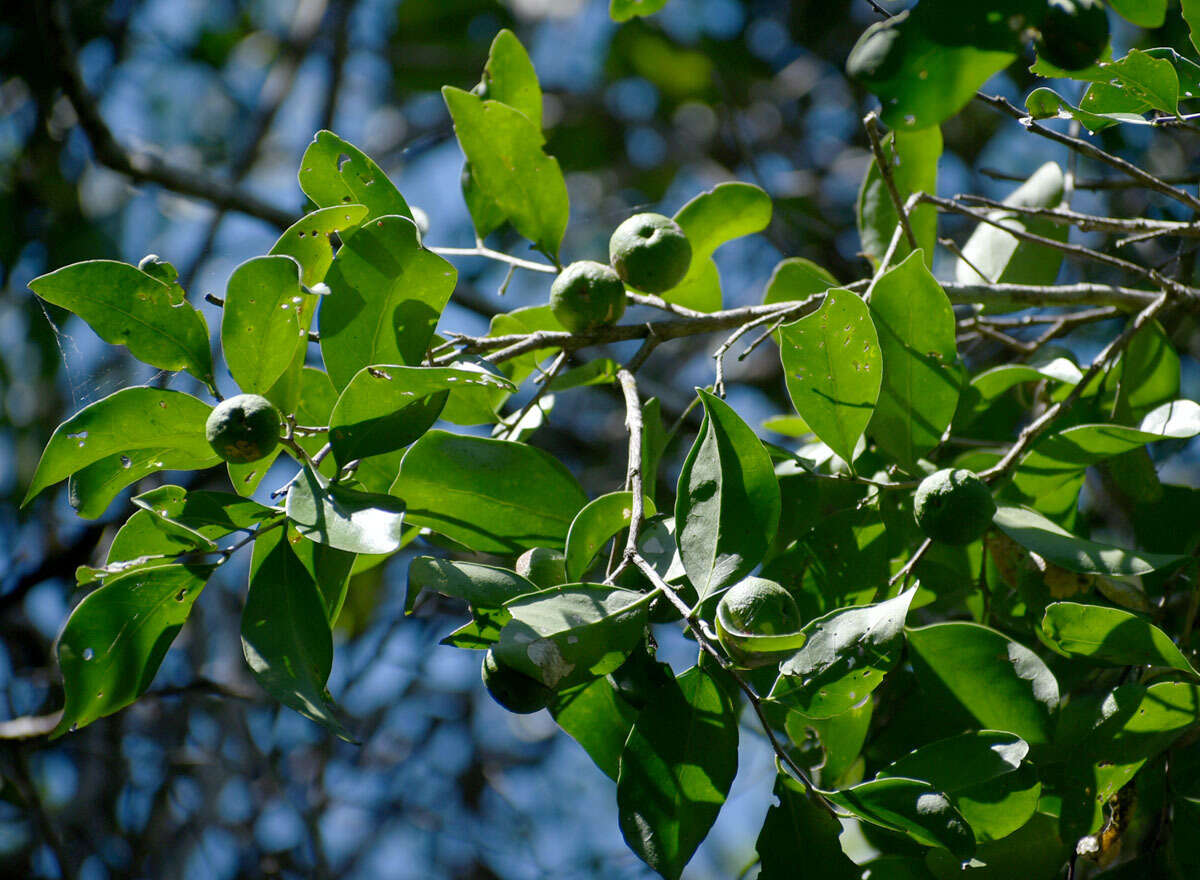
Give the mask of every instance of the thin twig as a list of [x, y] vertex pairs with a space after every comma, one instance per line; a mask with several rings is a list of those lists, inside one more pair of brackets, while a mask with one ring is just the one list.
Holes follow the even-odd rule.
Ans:
[[[883, 148], [877, 125], [878, 113], [873, 110], [864, 117], [863, 122], [875, 161], [897, 214], [898, 220], [911, 249], [916, 250], [918, 245], [903, 199], [896, 185], [890, 164]], [[896, 147], [893, 142], [893, 151], [896, 152]]]
[[538, 272], [550, 274], [558, 274], [558, 269], [551, 265], [523, 259], [495, 250], [484, 245], [480, 244], [472, 248], [448, 247], [432, 247], [426, 246], [426, 249], [443, 256], [470, 256], [481, 257], [508, 264], [512, 266]]
[[513, 418], [511, 423], [502, 438], [510, 440], [515, 438], [521, 422], [546, 393], [552, 380], [561, 370], [567, 360], [567, 351], [560, 351], [553, 362], [549, 370], [539, 378], [538, 388], [530, 399]]
[[902, 568], [888, 580], [888, 586], [890, 587], [902, 580], [906, 582], [912, 571], [932, 544], [932, 539], [926, 538]]
[[1006, 283], [964, 283], [944, 281], [941, 286], [953, 304], [979, 304], [995, 307], [1052, 307], [1093, 306], [1116, 307], [1126, 311], [1140, 310], [1155, 300], [1157, 293], [1153, 291], [1105, 284], [1083, 283], [1044, 286]]
[[1200, 199], [1129, 162], [1105, 151], [1084, 140], [1063, 134], [1041, 125], [1002, 96], [995, 96], [977, 92], [975, 98], [1012, 117], [1030, 132], [1059, 143], [1087, 157], [1108, 165], [1125, 174], [1145, 187], [1182, 203], [1194, 211], [1200, 210]]
[[1122, 233], [1145, 233], [1153, 235], [1167, 234], [1188, 237], [1200, 237], [1200, 225], [1188, 222], [1164, 221], [1145, 218], [1116, 218], [1091, 215], [1060, 208], [1034, 207], [1008, 204], [978, 195], [959, 194], [954, 196], [955, 200], [993, 209], [1003, 212], [1041, 218], [1060, 225], [1070, 225], [1085, 231], [1096, 231]]
[[1111, 361], [1124, 350], [1135, 334], [1161, 311], [1169, 300], [1169, 294], [1165, 291], [1129, 322], [1122, 332], [1100, 352], [1068, 395], [1050, 407], [1022, 430], [1017, 440], [1000, 461], [980, 475], [984, 480], [991, 481], [1005, 477], [1015, 468], [1021, 456], [1030, 446], [1058, 417], [1072, 406], [1099, 373], [1107, 368]]
[[617, 371], [617, 378], [623, 394], [626, 412], [625, 424], [629, 437], [625, 489], [631, 493], [631, 512], [623, 558], [609, 578], [610, 582], [633, 562], [638, 553], [638, 541], [644, 514], [644, 490], [642, 466], [643, 456], [643, 422], [639, 392], [633, 373], [626, 366]]

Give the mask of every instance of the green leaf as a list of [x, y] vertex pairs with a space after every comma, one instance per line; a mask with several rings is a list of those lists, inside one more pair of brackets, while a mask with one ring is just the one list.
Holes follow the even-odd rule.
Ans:
[[[607, 494], [588, 503], [575, 517], [568, 532], [566, 543], [565, 561], [567, 577], [570, 581], [580, 580], [590, 567], [596, 555], [610, 539], [629, 526], [632, 515], [632, 492], [622, 491]], [[644, 501], [644, 513], [648, 518], [657, 512], [653, 502], [647, 497]]]
[[1016, 542], [1062, 568], [1082, 573], [1121, 576], [1141, 575], [1176, 564], [1185, 557], [1174, 555], [1132, 551], [1078, 537], [1068, 532], [1036, 512], [1026, 508], [1003, 506], [998, 509], [993, 521], [995, 525]]
[[394, 552], [402, 545], [403, 505], [390, 495], [359, 492], [328, 481], [305, 465], [286, 495], [286, 515], [302, 535], [312, 540], [350, 553], [383, 554]]
[[567, 226], [569, 210], [567, 190], [558, 161], [543, 152], [544, 138], [539, 127], [519, 110], [498, 101], [485, 101], [468, 92], [445, 85], [441, 91], [454, 122], [455, 131], [470, 168], [470, 173], [480, 192], [506, 216], [516, 230], [548, 255], [556, 256]]
[[1080, 742], [1061, 745], [1069, 750], [1060, 822], [1064, 839], [1075, 839], [1098, 830], [1104, 822], [1109, 799], [1136, 775], [1144, 764], [1167, 748], [1187, 730], [1195, 728], [1200, 712], [1200, 690], [1193, 684], [1178, 682], [1161, 682], [1147, 686], [1129, 684], [1116, 687], [1098, 705], [1090, 728]]
[[359, 557], [352, 553], [306, 539], [293, 527], [289, 526], [288, 539], [293, 551], [312, 577], [322, 601], [330, 628], [336, 623], [347, 596], [352, 572]]
[[1109, 4], [1120, 15], [1128, 21], [1140, 27], [1149, 28], [1158, 28], [1164, 24], [1167, 5], [1167, 0], [1109, 0]]
[[1028, 743], [1009, 732], [984, 730], [949, 737], [919, 748], [880, 771], [876, 778], [901, 777], [923, 780], [949, 797], [971, 827], [978, 842], [1001, 839], [1022, 827], [1036, 812], [1041, 788], [1036, 770], [1025, 760], [1029, 750]]
[[188, 552], [214, 550], [215, 546], [212, 540], [192, 529], [173, 521], [166, 520], [148, 511], [140, 510], [134, 512], [120, 528], [109, 546], [106, 561], [110, 565], [149, 556], [173, 556]]
[[844, 854], [840, 842], [841, 825], [834, 816], [814, 800], [814, 796], [789, 776], [781, 773], [776, 776], [773, 794], [779, 800], [768, 811], [756, 843], [756, 849], [761, 865], [759, 880], [791, 880], [801, 875], [807, 880], [858, 880], [862, 871]]
[[1035, 497], [1046, 494], [1078, 477], [1086, 468], [1099, 462], [1162, 439], [1189, 439], [1200, 434], [1200, 404], [1184, 399], [1159, 406], [1146, 415], [1137, 428], [1108, 424], [1081, 425], [1044, 436], [1022, 458], [1013, 476], [1014, 485], [1025, 495]]
[[629, 733], [638, 716], [638, 711], [621, 697], [607, 677], [600, 677], [583, 684], [558, 692], [549, 708], [557, 724], [580, 744], [600, 769], [615, 782], [618, 778], [620, 755]]
[[949, 708], [964, 711], [982, 728], [1009, 731], [1032, 745], [1043, 745], [1050, 741], [1053, 728], [1052, 715], [1060, 700], [1057, 680], [1042, 660], [1026, 647], [987, 627], [968, 622], [948, 622], [907, 630], [907, 637], [914, 668], [922, 689]]
[[65, 702], [62, 718], [51, 734], [53, 738], [115, 712], [135, 701], [150, 685], [166, 653], [187, 618], [193, 604], [214, 568], [209, 565], [167, 565], [117, 576], [84, 598], [71, 614], [57, 643], [56, 652], [63, 679]]
[[513, 32], [507, 29], [501, 29], [492, 42], [480, 85], [484, 89], [486, 99], [498, 101], [520, 111], [540, 130], [542, 126], [542, 93], [536, 72], [527, 52]]
[[1045, 380], [1074, 386], [1082, 377], [1083, 373], [1075, 363], [1066, 357], [1055, 357], [1038, 363], [1022, 364], [1003, 364], [987, 370], [973, 377], [961, 400], [962, 405], [968, 407], [968, 420], [979, 417], [1002, 395], [1018, 384]]
[[522, 443], [457, 435], [434, 429], [412, 445], [405, 455], [391, 494], [406, 502], [408, 523], [429, 528], [476, 551], [513, 555], [538, 546], [562, 549], [572, 520], [588, 500], [581, 487], [567, 469], [548, 453]]
[[[355, 203], [367, 207], [366, 219], [371, 220], [388, 215], [397, 215], [411, 219], [412, 213], [404, 198], [375, 162], [356, 147], [329, 131], [323, 130], [317, 133], [303, 155], [298, 177], [301, 190], [320, 208], [348, 208]], [[342, 237], [346, 242], [358, 232], [343, 226]]]
[[283, 255], [292, 257], [301, 266], [301, 282], [309, 288], [322, 282], [333, 261], [334, 255], [329, 236], [358, 226], [368, 215], [368, 207], [360, 204], [342, 204], [337, 206], [318, 209], [304, 216], [285, 231], [269, 251], [269, 255]]
[[300, 314], [306, 296], [300, 286], [300, 269], [296, 260], [288, 256], [262, 256], [247, 260], [234, 270], [227, 287], [221, 329], [222, 349], [231, 374], [243, 392], [263, 394], [270, 389], [292, 362], [298, 348], [307, 344], [307, 326], [301, 326]]
[[915, 472], [916, 462], [939, 443], [956, 410], [961, 384], [961, 369], [957, 360], [955, 319], [948, 298], [923, 263], [921, 255], [915, 252], [879, 279], [869, 305], [883, 356], [883, 377], [878, 402], [867, 430], [880, 448], [910, 472]]
[[239, 530], [250, 530], [279, 515], [280, 511], [229, 493], [203, 490], [186, 490], [182, 487], [167, 484], [132, 498], [134, 504], [162, 519], [182, 525], [213, 541]]
[[785, 720], [785, 729], [793, 743], [799, 745], [806, 740], [805, 730], [810, 729], [817, 734], [825, 757], [820, 767], [821, 785], [833, 786], [848, 773], [858, 759], [866, 740], [874, 710], [874, 701], [869, 698], [844, 712], [829, 718], [813, 718], [796, 711], [789, 711]]
[[610, 0], [609, 13], [612, 20], [618, 22], [624, 22], [636, 17], [642, 17], [652, 15], [663, 9], [669, 0]]
[[1086, 97], [1095, 97], [1095, 102], [1108, 110], [1103, 113], [1093, 113], [1071, 104], [1052, 89], [1037, 88], [1026, 97], [1025, 106], [1031, 117], [1036, 120], [1051, 119], [1076, 119], [1093, 134], [1118, 123], [1149, 125], [1149, 121], [1138, 114], [1144, 107], [1143, 102], [1119, 92], [1120, 104], [1112, 96], [1112, 89], [1106, 94], [1090, 89]]
[[[1011, 880], [1016, 877], [1043, 880], [1057, 877], [1074, 847], [1074, 840], [1066, 845], [1060, 837], [1057, 817], [1038, 811], [1028, 822], [1015, 832], [1000, 840], [981, 841], [970, 867], [964, 871], [962, 860], [945, 850], [937, 849], [929, 851], [922, 867], [929, 870], [920, 876], [926, 880], [959, 880], [965, 873], [973, 880]], [[873, 867], [872, 862], [872, 877], [884, 880], [909, 880], [917, 875], [893, 876]]]
[[905, 834], [923, 845], [944, 847], [961, 859], [970, 858], [975, 850], [975, 839], [970, 826], [945, 794], [931, 787], [927, 781], [895, 777], [868, 781], [841, 791], [824, 793], [826, 798], [836, 806], [867, 822]]
[[829, 271], [807, 259], [799, 258], [787, 258], [777, 264], [765, 288], [763, 304], [771, 304], [779, 302], [802, 301], [815, 294], [822, 293], [831, 288], [839, 286], [837, 280]]
[[[1062, 252], [1045, 246], [1021, 240], [989, 223], [980, 222], [969, 238], [956, 264], [955, 277], [960, 283], [1010, 283], [1045, 285], [1053, 283], [1058, 274], [1063, 256]], [[1004, 199], [1006, 206], [1035, 208], [1057, 208], [1062, 201], [1064, 192], [1064, 174], [1055, 162], [1046, 162], [1029, 179]], [[1062, 242], [1067, 240], [1069, 227], [1045, 219], [997, 210], [988, 213], [988, 218], [1020, 232], [1027, 232]]]
[[241, 623], [242, 646], [246, 660], [259, 683], [273, 697], [306, 717], [321, 724], [341, 738], [353, 742], [354, 738], [338, 716], [338, 710], [326, 687], [332, 661], [333, 647], [327, 612], [312, 576], [295, 553], [283, 529], [274, 529], [260, 537], [255, 543], [250, 569], [249, 586]]
[[343, 389], [360, 369], [369, 365], [395, 363], [417, 365], [422, 361], [439, 318], [455, 286], [457, 274], [452, 264], [420, 246], [416, 226], [406, 217], [386, 216], [372, 219], [339, 249], [325, 280], [332, 293], [322, 298], [320, 309], [321, 352], [330, 378], [338, 390]]
[[132, 355], [147, 364], [165, 370], [185, 370], [205, 383], [213, 382], [213, 365], [207, 326], [201, 314], [189, 304], [173, 297], [171, 286], [128, 264], [106, 260], [95, 260], [70, 265], [29, 281], [29, 288], [42, 299], [77, 314], [107, 343], [127, 346]]
[[[1103, 65], [1104, 72], [1109, 75], [1111, 83], [1115, 89], [1141, 101], [1149, 108], [1156, 109], [1167, 115], [1177, 115], [1180, 92], [1180, 82], [1174, 67], [1170, 62], [1133, 48], [1123, 58]], [[1090, 92], [1080, 104], [1092, 112], [1102, 112], [1102, 108], [1089, 102]]]
[[678, 530], [677, 539], [684, 567], [701, 600], [748, 575], [762, 560], [774, 536], [780, 518], [780, 493], [771, 460], [761, 441], [726, 402], [701, 389], [697, 390], [706, 413], [700, 432], [683, 465], [678, 482], [675, 514]]
[[[943, 142], [940, 129], [935, 125], [916, 131], [897, 130], [883, 137], [882, 147], [902, 204], [915, 192], [937, 193], [937, 164], [942, 152]], [[892, 199], [877, 163], [873, 161], [869, 165], [858, 195], [857, 208], [857, 221], [862, 249], [876, 267], [882, 259], [896, 230], [899, 218]], [[923, 250], [927, 267], [931, 267], [936, 240], [937, 210], [933, 205], [920, 204], [909, 213], [909, 222], [919, 249]], [[893, 260], [898, 261], [911, 252], [906, 238], [902, 238]]]
[[731, 240], [762, 231], [770, 222], [773, 207], [770, 198], [760, 187], [740, 182], [726, 182], [697, 196], [684, 205], [673, 217], [687, 235], [692, 248], [692, 260], [687, 274], [677, 286], [662, 295], [667, 301], [705, 312], [718, 311], [722, 306], [722, 295], [719, 274], [711, 256], [722, 245]]
[[1117, 387], [1117, 399], [1114, 403], [1114, 410], [1120, 414], [1122, 420], [1145, 417], [1150, 411], [1177, 399], [1180, 392], [1180, 358], [1165, 331], [1157, 321], [1151, 321], [1141, 328], [1133, 337], [1120, 359], [1120, 369], [1110, 372], [1106, 388], [1115, 380]]
[[780, 352], [788, 391], [796, 410], [815, 434], [846, 462], [853, 462], [855, 449], [872, 416], [882, 382], [883, 368], [879, 342], [869, 309], [859, 296], [848, 290], [831, 288], [818, 311], [779, 329]]
[[1162, 666], [1174, 668], [1195, 676], [1200, 676], [1165, 632], [1139, 616], [1117, 608], [1068, 602], [1057, 602], [1047, 607], [1041, 624], [1048, 639], [1061, 650], [1071, 655], [1082, 656], [1100, 664], [1118, 666]]
[[437, 419], [451, 390], [461, 386], [474, 386], [515, 391], [515, 387], [506, 379], [484, 370], [380, 364], [362, 368], [345, 387], [331, 413], [329, 440], [334, 455], [339, 464], [404, 448], [425, 433]]
[[1189, 29], [1189, 35], [1193, 46], [1200, 52], [1200, 0], [1181, 0], [1181, 10], [1182, 16]]
[[915, 586], [894, 598], [878, 604], [837, 610], [806, 624], [803, 630], [808, 639], [800, 650], [780, 664], [780, 674], [769, 697], [812, 718], [829, 718], [847, 711], [867, 697], [881, 682], [897, 661], [903, 644], [904, 621], [916, 591]]
[[667, 880], [677, 879], [718, 816], [737, 770], [738, 729], [734, 708], [727, 693], [704, 671], [695, 666], [655, 692], [640, 715], [621, 754], [617, 791], [620, 827], [628, 845], [644, 861]]
[[[929, 3], [872, 25], [859, 39], [847, 60], [847, 72], [873, 92], [882, 101], [881, 118], [886, 125], [895, 130], [918, 129], [938, 124], [957, 113], [974, 95], [977, 89], [996, 72], [1008, 66], [1017, 57], [1015, 40], [1011, 50], [997, 51], [996, 47], [980, 48], [962, 40], [950, 46], [933, 38], [930, 21], [945, 13], [945, 4]], [[957, 29], [961, 18], [990, 8], [960, 4], [942, 25], [948, 29]]]
[[539, 587], [511, 570], [475, 563], [439, 559], [431, 557], [421, 556], [413, 559], [409, 566], [406, 613], [411, 612], [420, 593], [427, 590], [468, 602], [473, 608], [501, 609], [508, 601], [540, 591]]
[[23, 504], [27, 503], [44, 489], [101, 460], [143, 449], [166, 449], [175, 452], [174, 463], [190, 462], [188, 469], [208, 468], [220, 461], [205, 439], [205, 424], [212, 408], [191, 395], [176, 391], [145, 387], [132, 387], [123, 389], [86, 407], [58, 426], [49, 440], [40, 460]]
[[68, 480], [68, 500], [80, 517], [92, 519], [101, 517], [121, 490], [158, 471], [189, 470], [196, 468], [196, 456], [194, 452], [161, 447], [135, 450], [109, 455], [75, 472]]
[[644, 636], [649, 596], [632, 591], [589, 584], [568, 584], [513, 599], [506, 606], [512, 618], [502, 629], [499, 642], [493, 648], [499, 660], [554, 689], [568, 687], [611, 672], [620, 666]]

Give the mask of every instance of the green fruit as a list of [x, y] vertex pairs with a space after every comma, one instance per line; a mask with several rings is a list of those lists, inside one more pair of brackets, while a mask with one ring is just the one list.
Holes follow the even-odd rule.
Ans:
[[554, 315], [565, 328], [573, 333], [585, 333], [618, 320], [624, 312], [626, 303], [624, 285], [615, 271], [609, 266], [593, 261], [579, 261], [571, 264], [558, 275], [551, 288], [550, 303]]
[[530, 714], [546, 707], [553, 697], [554, 692], [540, 682], [511, 667], [501, 663], [490, 648], [486, 653], [481, 668], [482, 680], [490, 696], [505, 709], [516, 714]]
[[925, 478], [920, 484], [914, 496], [914, 513], [917, 524], [925, 535], [934, 540], [953, 545], [966, 545], [981, 537], [992, 522], [996, 507], [986, 484], [970, 471], [959, 469], [943, 469]]
[[516, 560], [515, 572], [543, 589], [566, 583], [565, 557], [558, 551], [547, 548], [538, 547], [526, 551]]
[[798, 606], [790, 592], [776, 582], [758, 577], [748, 577], [732, 587], [721, 598], [716, 616], [716, 626], [718, 637], [729, 656], [739, 665], [751, 667], [773, 663], [778, 654], [749, 651], [742, 645], [746, 636], [782, 635], [797, 632], [801, 627], [801, 618]]
[[225, 400], [215, 407], [206, 422], [206, 437], [216, 454], [226, 461], [234, 463], [248, 463], [262, 459], [273, 451], [279, 442], [281, 419], [279, 412], [266, 398], [256, 394], [241, 394]]
[[643, 213], [632, 216], [617, 227], [610, 240], [610, 262], [622, 280], [635, 289], [649, 293], [662, 293], [678, 285], [687, 273], [691, 262], [692, 248], [682, 228], [672, 219], [658, 213]]
[[1096, 0], [1050, 0], [1041, 28], [1041, 36], [1037, 43], [1039, 56], [1059, 68], [1068, 71], [1077, 71], [1091, 66], [1100, 59], [1109, 41], [1109, 26], [1107, 14], [1103, 6]]

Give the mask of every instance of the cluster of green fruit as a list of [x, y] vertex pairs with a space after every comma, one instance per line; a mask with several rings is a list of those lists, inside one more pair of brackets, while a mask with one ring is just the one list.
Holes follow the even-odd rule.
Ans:
[[572, 333], [586, 333], [615, 322], [622, 316], [626, 303], [625, 285], [642, 292], [655, 294], [662, 293], [678, 285], [687, 273], [691, 262], [692, 248], [684, 231], [673, 219], [654, 213], [641, 213], [629, 218], [615, 230], [610, 240], [610, 265], [588, 260], [571, 263], [556, 278], [551, 288], [550, 303], [553, 313], [562, 325]]

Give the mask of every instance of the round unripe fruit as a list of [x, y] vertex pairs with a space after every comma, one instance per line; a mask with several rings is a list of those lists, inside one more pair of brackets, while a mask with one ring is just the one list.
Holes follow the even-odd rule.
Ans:
[[1041, 28], [1041, 36], [1037, 43], [1039, 56], [1062, 70], [1075, 71], [1089, 67], [1100, 59], [1109, 39], [1109, 26], [1107, 14], [1103, 6], [1096, 0], [1050, 0]]
[[279, 442], [281, 419], [279, 412], [266, 398], [256, 394], [241, 394], [222, 401], [213, 410], [206, 422], [206, 438], [216, 454], [226, 461], [234, 463], [248, 463], [262, 459], [273, 451]]
[[617, 273], [609, 266], [593, 261], [578, 261], [567, 266], [556, 278], [551, 288], [550, 303], [554, 315], [565, 328], [573, 333], [585, 333], [618, 320], [624, 312], [626, 303], [624, 285]]
[[511, 667], [501, 663], [490, 648], [486, 653], [481, 668], [482, 680], [489, 694], [500, 706], [515, 714], [530, 714], [546, 707], [553, 697], [553, 691], [538, 681]]
[[538, 547], [526, 551], [516, 560], [515, 572], [543, 589], [552, 587], [566, 582], [565, 558], [562, 553], [552, 549]]
[[925, 478], [920, 484], [914, 496], [914, 514], [917, 524], [925, 535], [934, 540], [953, 545], [966, 545], [981, 537], [990, 525], [996, 510], [996, 505], [985, 483], [970, 471], [959, 469], [943, 469]]
[[617, 227], [610, 240], [610, 262], [622, 280], [635, 289], [649, 293], [661, 293], [671, 289], [680, 283], [689, 270], [692, 254], [691, 245], [682, 228], [672, 219], [658, 213], [643, 213], [632, 216]]
[[791, 593], [775, 581], [757, 577], [748, 577], [732, 587], [721, 598], [716, 616], [716, 628], [719, 639], [731, 658], [742, 666], [751, 667], [774, 662], [778, 655], [756, 653], [745, 649], [739, 636], [757, 636], [780, 635], [797, 632], [802, 627], [799, 609]]

